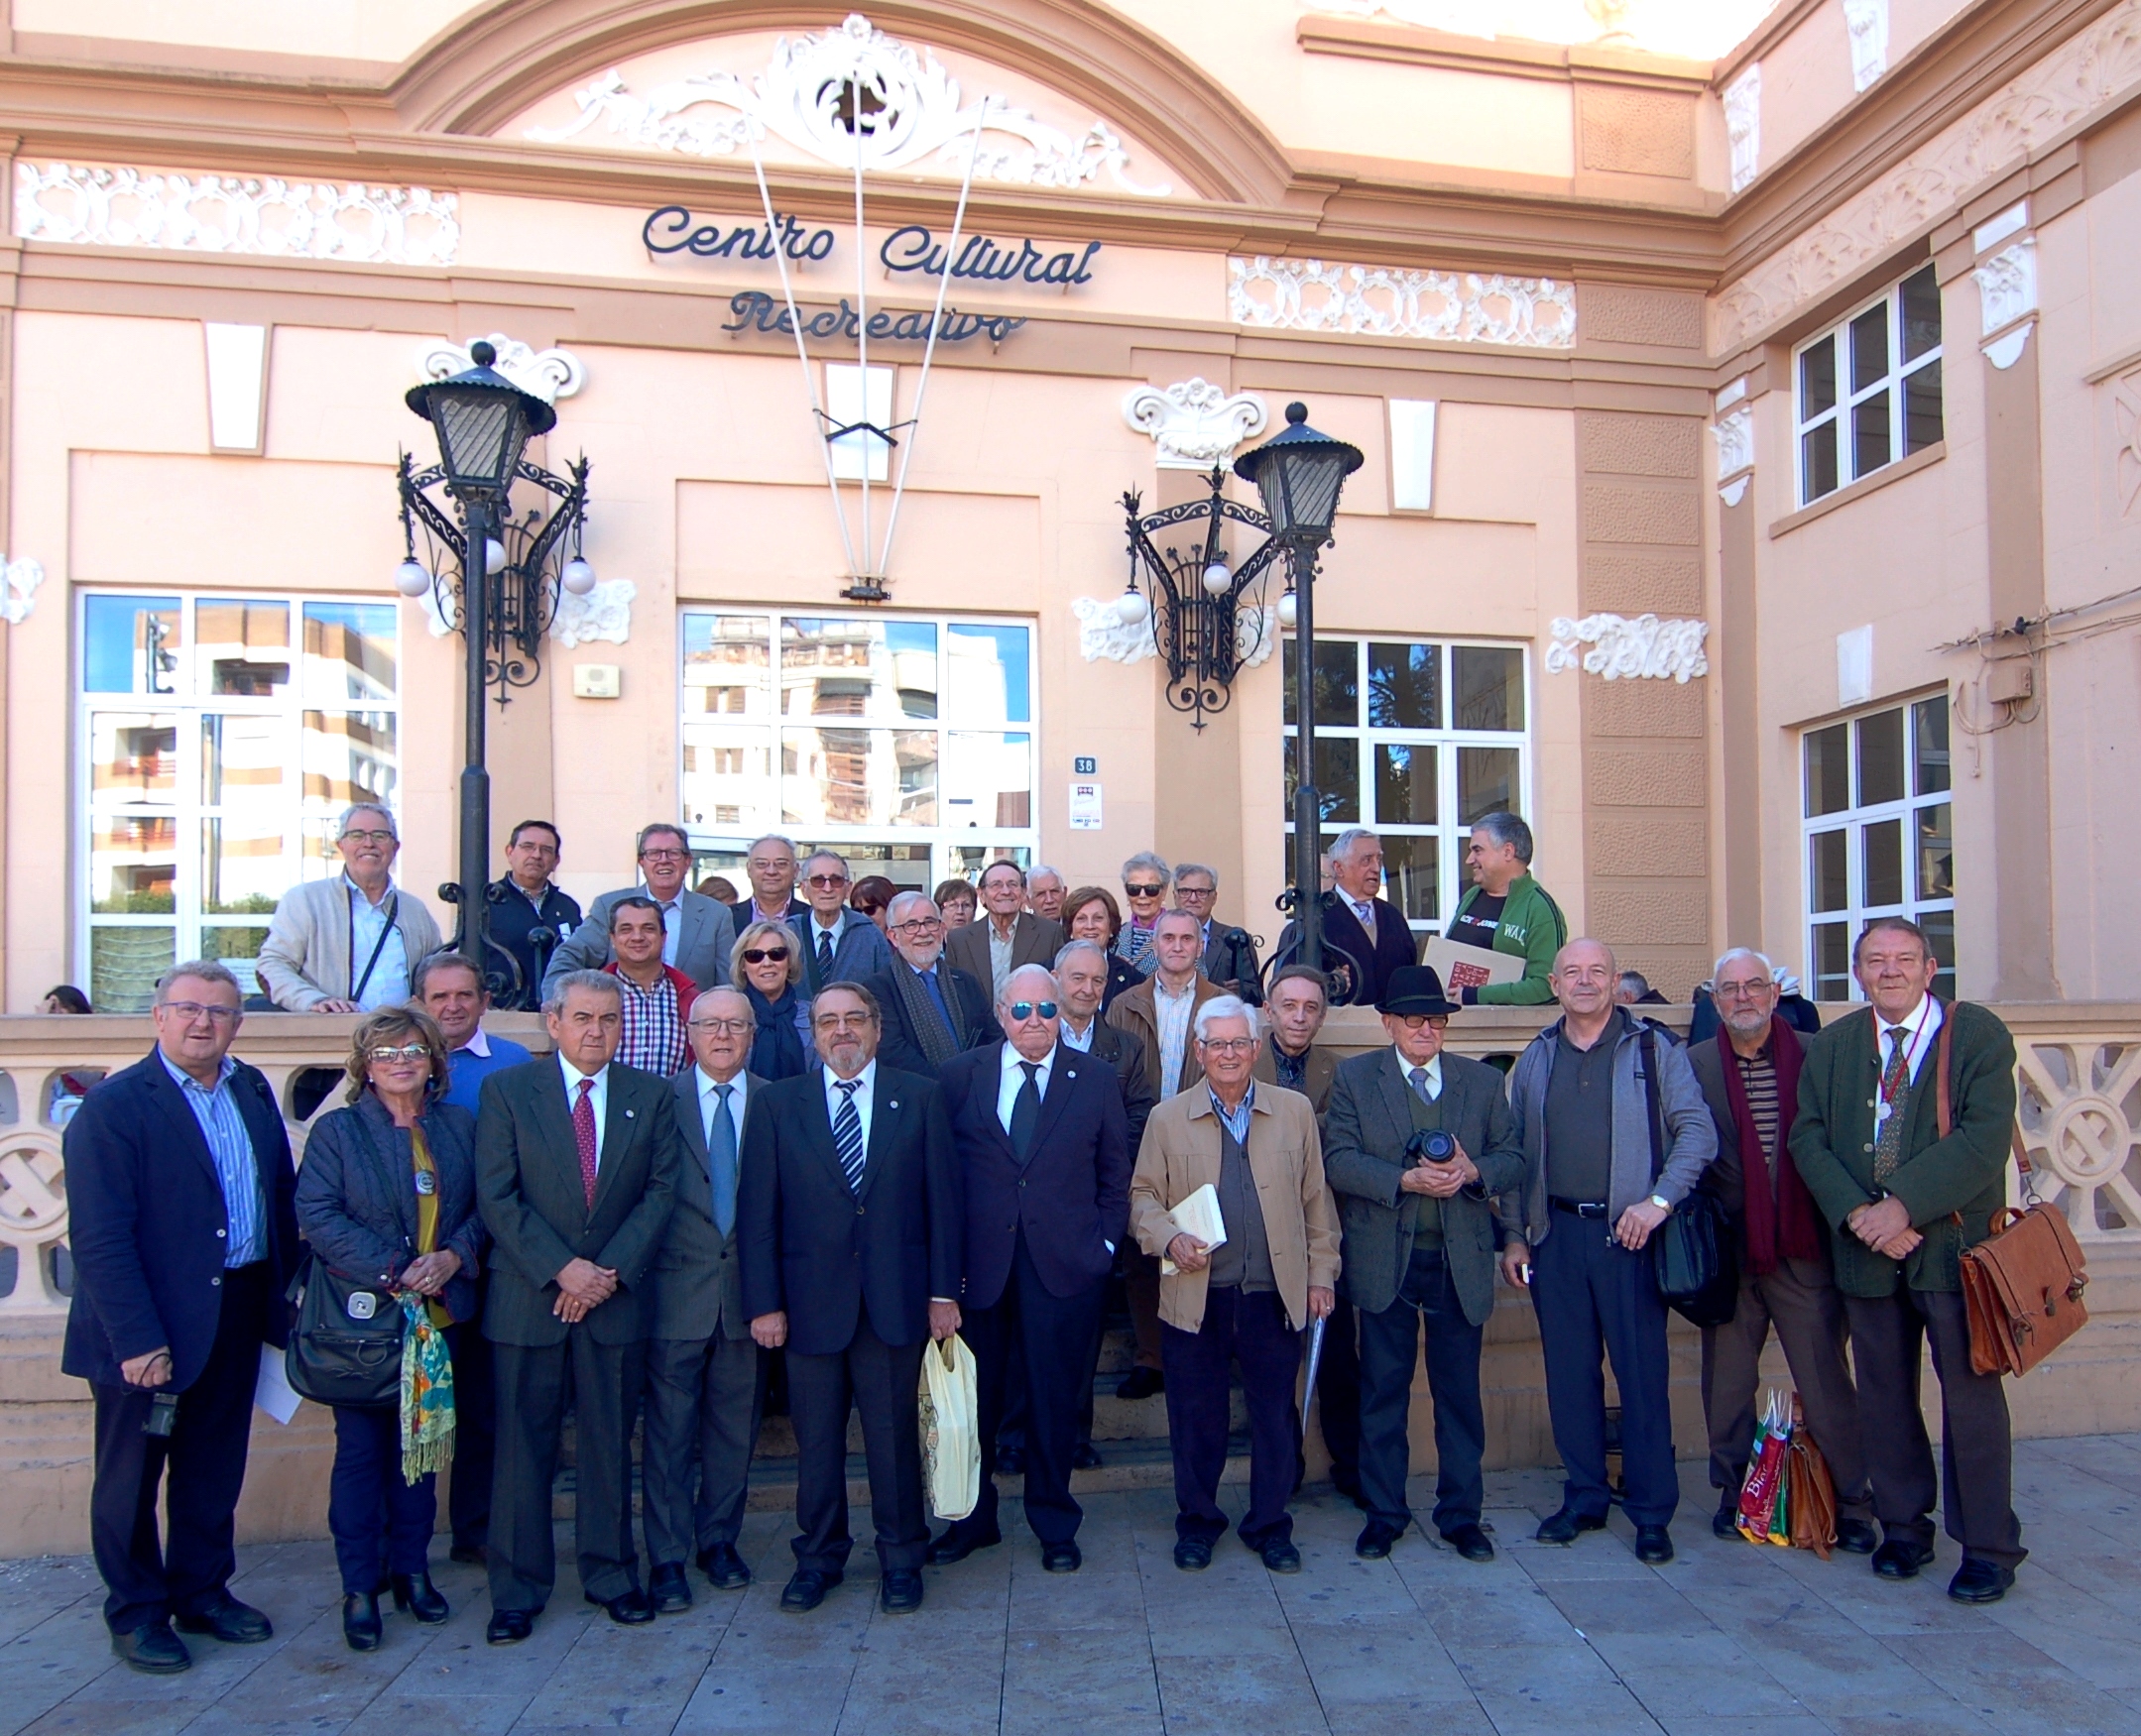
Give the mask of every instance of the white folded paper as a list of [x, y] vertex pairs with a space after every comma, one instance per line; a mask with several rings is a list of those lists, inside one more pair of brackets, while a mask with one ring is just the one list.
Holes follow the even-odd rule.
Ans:
[[288, 1426], [301, 1403], [300, 1395], [289, 1384], [284, 1350], [263, 1343], [255, 1397], [256, 1405], [281, 1425]]
[[[1205, 1244], [1208, 1251], [1225, 1243], [1227, 1239], [1224, 1222], [1214, 1185], [1205, 1184], [1176, 1206], [1169, 1215], [1175, 1229]], [[1177, 1268], [1174, 1262], [1163, 1256], [1161, 1260], [1162, 1276], [1176, 1275]]]

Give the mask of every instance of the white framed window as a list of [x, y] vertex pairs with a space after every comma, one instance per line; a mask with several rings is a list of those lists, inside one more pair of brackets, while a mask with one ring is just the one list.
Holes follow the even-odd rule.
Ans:
[[1955, 994], [1955, 880], [1948, 698], [1944, 693], [1872, 710], [1802, 734], [1803, 821], [1811, 995], [1818, 1000], [1843, 1001], [1858, 997], [1850, 970], [1851, 946], [1867, 919], [1881, 915], [1904, 915], [1926, 929], [1941, 967], [1935, 990], [1948, 998]]
[[1800, 346], [1794, 354], [1794, 399], [1800, 505], [1808, 505], [1943, 438], [1941, 301], [1935, 266], [1928, 264], [1841, 322]]
[[739, 864], [748, 841], [771, 830], [789, 833], [805, 848], [828, 844], [847, 856], [856, 878], [881, 872], [902, 887], [925, 888], [1001, 858], [1029, 866], [1037, 851], [1035, 694], [1031, 624], [970, 617], [798, 613], [744, 606], [685, 609], [680, 617], [681, 809], [702, 868], [723, 871]]
[[353, 800], [377, 801], [399, 812], [399, 611], [388, 602], [266, 594], [138, 594], [89, 590], [77, 603], [75, 861], [77, 868], [76, 973], [99, 1011], [139, 1011], [150, 1005], [156, 977], [179, 959], [220, 957], [248, 986], [269, 914], [289, 884], [337, 870], [330, 839], [337, 816]]
[[[1499, 809], [1525, 814], [1530, 805], [1529, 669], [1524, 647], [1508, 643], [1376, 637], [1318, 638], [1315, 648], [1316, 782], [1326, 838], [1356, 824], [1371, 827], [1382, 841], [1387, 896], [1417, 932], [1440, 932], [1467, 883], [1464, 862], [1466, 837], [1479, 816]], [[1284, 644], [1283, 776], [1289, 837], [1296, 776], [1297, 696], [1293, 640]]]

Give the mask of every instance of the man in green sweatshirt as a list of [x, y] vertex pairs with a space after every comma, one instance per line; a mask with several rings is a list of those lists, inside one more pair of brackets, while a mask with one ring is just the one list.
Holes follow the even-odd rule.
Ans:
[[1474, 883], [1460, 902], [1445, 933], [1447, 940], [1524, 959], [1523, 977], [1514, 983], [1466, 987], [1460, 992], [1464, 1004], [1544, 1005], [1554, 998], [1548, 980], [1555, 956], [1568, 939], [1566, 920], [1555, 902], [1528, 872], [1534, 846], [1530, 826], [1514, 814], [1499, 810], [1484, 815], [1473, 825], [1466, 860]]

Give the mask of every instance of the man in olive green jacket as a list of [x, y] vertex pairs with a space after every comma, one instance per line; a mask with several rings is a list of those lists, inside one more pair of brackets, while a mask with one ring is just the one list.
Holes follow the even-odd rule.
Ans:
[[[1872, 1566], [1885, 1579], [1912, 1578], [1933, 1557], [1932, 1510], [1945, 1485], [1946, 1530], [1964, 1550], [1949, 1593], [1961, 1602], [1989, 1603], [2004, 1595], [2024, 1555], [2011, 1499], [2011, 1435], [2001, 1377], [1973, 1373], [1960, 1263], [1963, 1250], [1987, 1236], [1989, 1215], [2005, 1204], [2005, 1170], [2016, 1103], [2014, 1040], [1999, 1019], [1981, 1006], [1941, 1002], [1929, 992], [1938, 966], [1922, 929], [1898, 916], [1869, 921], [1854, 947], [1853, 973], [1871, 1004], [1829, 1025], [1807, 1049], [1789, 1145], [1795, 1165], [1833, 1230], [1835, 1278], [1846, 1301], [1873, 1504], [1886, 1536]], [[1937, 1482], [1919, 1401], [1921, 1356], [1928, 1337], [1942, 1386], [1944, 1478]], [[1939, 1125], [1938, 1085], [1944, 1033], [1953, 1128], [1944, 1136]]]
[[1482, 816], [1472, 828], [1466, 862], [1474, 882], [1461, 899], [1446, 932], [1447, 940], [1525, 960], [1523, 976], [1517, 982], [1462, 987], [1457, 997], [1465, 1004], [1546, 1005], [1555, 999], [1549, 979], [1556, 955], [1569, 938], [1564, 913], [1529, 872], [1534, 847], [1530, 826], [1514, 814], [1498, 810]]

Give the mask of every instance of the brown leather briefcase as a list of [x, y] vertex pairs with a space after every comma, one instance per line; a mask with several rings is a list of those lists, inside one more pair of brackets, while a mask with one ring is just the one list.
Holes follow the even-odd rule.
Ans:
[[[2082, 1297], [2087, 1281], [2083, 1253], [2063, 1211], [2035, 1199], [2030, 1162], [2018, 1127], [2010, 1127], [2011, 1145], [2028, 1203], [2027, 1209], [2003, 1208], [1992, 1215], [1987, 1238], [1962, 1254], [1961, 1273], [1969, 1331], [1973, 1372], [2024, 1375], [2078, 1331], [2088, 1319]], [[1936, 1105], [1940, 1135], [1946, 1138], [1952, 1127], [1949, 1056], [1952, 1021], [1944, 1020], [1938, 1041]]]

